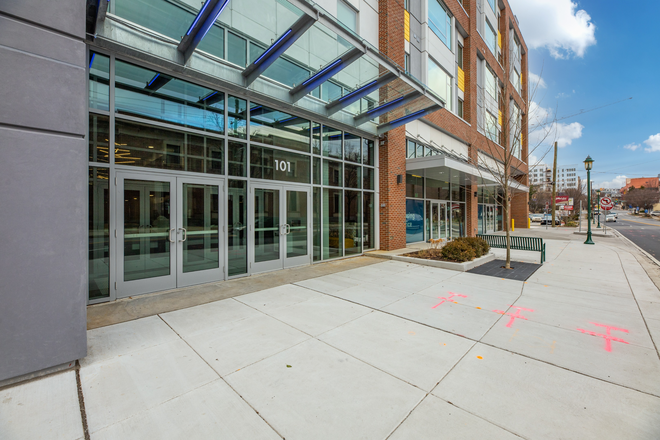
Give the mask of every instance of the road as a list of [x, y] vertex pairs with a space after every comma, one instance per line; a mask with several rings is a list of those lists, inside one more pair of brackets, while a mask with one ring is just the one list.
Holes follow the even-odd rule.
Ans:
[[607, 226], [615, 229], [654, 257], [660, 260], [660, 221], [648, 218], [642, 218], [630, 215], [627, 211], [618, 211], [618, 217], [617, 222], [608, 222]]

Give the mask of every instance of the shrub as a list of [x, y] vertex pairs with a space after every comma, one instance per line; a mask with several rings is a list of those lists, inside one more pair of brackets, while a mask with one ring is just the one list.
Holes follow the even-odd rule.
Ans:
[[565, 225], [567, 227], [577, 227], [578, 225], [579, 224], [575, 221], [567, 221]]
[[443, 258], [457, 262], [463, 262], [470, 261], [477, 257], [474, 247], [467, 241], [462, 239], [457, 239], [445, 244], [441, 250]]
[[463, 240], [473, 247], [477, 258], [487, 254], [490, 249], [490, 247], [484, 239], [476, 237], [462, 237], [457, 240]]

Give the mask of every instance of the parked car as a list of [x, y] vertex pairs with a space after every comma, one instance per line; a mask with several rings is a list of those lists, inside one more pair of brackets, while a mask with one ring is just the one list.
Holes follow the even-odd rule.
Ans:
[[[550, 214], [544, 214], [541, 221], [541, 225], [552, 224], [552, 215]], [[561, 222], [558, 216], [555, 219], [555, 225], [561, 225]]]
[[616, 214], [608, 214], [607, 213], [605, 222], [615, 222], [617, 221]]
[[652, 216], [660, 216], [660, 211], [653, 211], [649, 214]]
[[543, 214], [540, 214], [533, 213], [529, 214], [529, 217], [532, 222], [541, 222], [543, 218]]

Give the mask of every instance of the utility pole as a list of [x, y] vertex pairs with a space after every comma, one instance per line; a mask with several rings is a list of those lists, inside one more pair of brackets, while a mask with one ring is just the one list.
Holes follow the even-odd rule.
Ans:
[[554, 158], [553, 171], [552, 194], [552, 227], [555, 228], [556, 205], [556, 196], [557, 174], [557, 142], [555, 142], [554, 147]]

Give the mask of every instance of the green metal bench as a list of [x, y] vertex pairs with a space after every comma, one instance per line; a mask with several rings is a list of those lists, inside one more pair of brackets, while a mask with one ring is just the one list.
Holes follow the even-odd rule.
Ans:
[[[541, 252], [541, 265], [545, 262], [545, 245], [542, 238], [532, 237], [510, 236], [511, 242], [511, 250], [536, 251]], [[477, 234], [477, 237], [484, 239], [488, 243], [491, 248], [501, 248], [506, 249], [506, 235], [495, 235]]]

